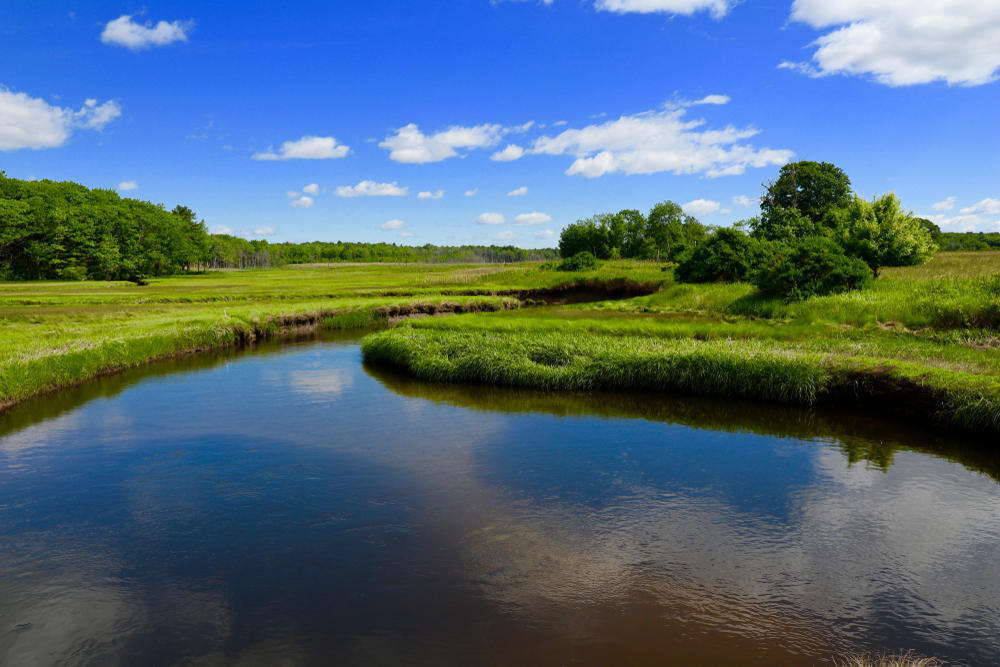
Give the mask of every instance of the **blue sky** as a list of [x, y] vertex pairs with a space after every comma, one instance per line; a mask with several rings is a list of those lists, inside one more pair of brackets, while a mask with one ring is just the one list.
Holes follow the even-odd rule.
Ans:
[[317, 3], [210, 2], [13, 1], [0, 5], [0, 167], [13, 177], [70, 180], [159, 203], [192, 207], [213, 229], [276, 242], [315, 240], [385, 241], [410, 244], [511, 243], [524, 247], [554, 246], [561, 226], [596, 213], [633, 207], [645, 211], [658, 201], [673, 199], [706, 223], [726, 225], [756, 213], [760, 184], [793, 158], [829, 161], [844, 169], [862, 196], [895, 190], [907, 207], [953, 230], [1000, 230], [1000, 2], [985, 0], [598, 0]]

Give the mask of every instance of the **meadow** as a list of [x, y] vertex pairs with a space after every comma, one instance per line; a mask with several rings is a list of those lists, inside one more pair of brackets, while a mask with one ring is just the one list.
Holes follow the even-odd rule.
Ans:
[[7, 406], [27, 397], [163, 358], [289, 334], [302, 329], [394, 326], [366, 337], [363, 349], [368, 361], [389, 363], [421, 379], [547, 389], [642, 389], [741, 397], [802, 405], [847, 399], [933, 416], [939, 423], [977, 430], [1000, 430], [1000, 252], [940, 253], [925, 266], [889, 270], [870, 289], [790, 303], [759, 296], [750, 285], [713, 283], [696, 285], [674, 283], [671, 265], [631, 260], [608, 261], [591, 271], [567, 274], [542, 264], [492, 265], [333, 265], [200, 273], [153, 280], [146, 287], [127, 282], [25, 282], [0, 284], [0, 402]]

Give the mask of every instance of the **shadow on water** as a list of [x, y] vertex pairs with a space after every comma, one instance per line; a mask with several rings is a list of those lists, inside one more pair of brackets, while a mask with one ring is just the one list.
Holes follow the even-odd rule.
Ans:
[[839, 408], [806, 408], [711, 397], [641, 392], [550, 392], [471, 385], [436, 384], [418, 381], [378, 364], [365, 363], [364, 370], [391, 391], [404, 396], [429, 400], [469, 409], [495, 412], [548, 414], [558, 417], [578, 417], [593, 416], [608, 419], [641, 419], [703, 430], [753, 434], [810, 441], [827, 441], [844, 453], [849, 463], [869, 465], [887, 471], [898, 451], [913, 451], [942, 457], [1000, 482], [1000, 451], [991, 440], [968, 435], [958, 436], [932, 430], [896, 419]]

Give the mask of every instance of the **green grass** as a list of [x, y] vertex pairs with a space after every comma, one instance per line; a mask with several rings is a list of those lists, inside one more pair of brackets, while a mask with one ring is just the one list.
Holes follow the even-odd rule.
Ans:
[[[648, 389], [752, 398], [800, 404], [826, 400], [861, 388], [861, 393], [915, 397], [944, 423], [991, 430], [1000, 426], [996, 405], [1000, 367], [1000, 277], [990, 272], [1000, 268], [992, 253], [950, 253], [922, 267], [894, 270], [868, 290], [788, 304], [756, 294], [752, 286], [741, 284], [681, 285], [660, 264], [631, 261], [605, 262], [592, 271], [575, 274], [543, 269], [539, 266], [360, 265], [217, 272], [158, 280], [141, 288], [130, 283], [58, 282], [0, 284], [0, 404], [189, 350], [203, 350], [276, 335], [295, 327], [354, 328], [392, 323], [402, 314], [445, 310], [470, 314], [416, 320], [365, 341], [366, 356], [388, 360], [425, 379], [557, 389], [583, 388]], [[611, 286], [649, 294], [641, 297], [567, 306], [517, 309], [517, 298], [543, 295], [549, 302], [570, 284], [592, 292]]]

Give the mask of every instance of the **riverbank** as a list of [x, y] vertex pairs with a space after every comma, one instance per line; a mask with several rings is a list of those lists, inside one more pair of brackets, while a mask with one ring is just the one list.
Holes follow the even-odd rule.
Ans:
[[[417, 378], [430, 381], [472, 383], [536, 389], [665, 391], [742, 398], [803, 405], [836, 403], [889, 412], [951, 428], [994, 433], [1000, 430], [1000, 279], [990, 275], [962, 278], [938, 278], [939, 273], [963, 265], [950, 255], [917, 270], [924, 280], [899, 269], [867, 290], [791, 303], [762, 297], [746, 284], [666, 285], [656, 294], [627, 300], [409, 323], [365, 338], [363, 349], [367, 361], [390, 364]], [[998, 259], [976, 255], [977, 261]]]
[[644, 284], [646, 292], [656, 289], [663, 274], [655, 267], [625, 267], [577, 275], [538, 270], [532, 266], [360, 265], [203, 273], [152, 281], [146, 287], [127, 282], [29, 282], [0, 284], [0, 411], [24, 399], [153, 361], [318, 328], [359, 328], [412, 316], [493, 311], [515, 308], [530, 294], [559, 292], [579, 283], [590, 289], [604, 281], [618, 285]]

